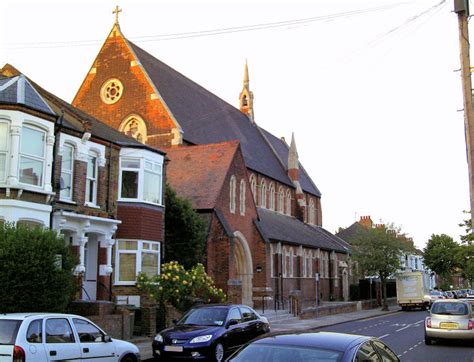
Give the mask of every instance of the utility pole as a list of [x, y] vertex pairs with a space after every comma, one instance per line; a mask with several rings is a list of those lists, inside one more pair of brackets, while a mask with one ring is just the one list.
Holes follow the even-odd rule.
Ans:
[[454, 0], [454, 12], [458, 15], [461, 71], [464, 105], [464, 115], [465, 133], [467, 156], [469, 179], [470, 201], [470, 208], [472, 225], [474, 228], [474, 181], [473, 174], [474, 148], [472, 143], [474, 140], [474, 131], [473, 118], [474, 114], [472, 98], [472, 86], [471, 77], [469, 39], [468, 27], [469, 5], [469, 0]]

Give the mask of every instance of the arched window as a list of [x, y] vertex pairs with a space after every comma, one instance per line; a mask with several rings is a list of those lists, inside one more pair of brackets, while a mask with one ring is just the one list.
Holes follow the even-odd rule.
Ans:
[[231, 213], [235, 213], [236, 207], [236, 179], [234, 175], [232, 175], [230, 179], [229, 191], [230, 201], [230, 211]]
[[291, 216], [291, 191], [289, 190], [287, 190], [286, 195], [286, 214]]
[[269, 191], [269, 209], [271, 210], [275, 210], [275, 186], [273, 182], [270, 184]]
[[243, 178], [240, 182], [240, 215], [244, 216], [245, 215], [246, 205], [246, 186], [245, 181]]
[[251, 174], [250, 179], [250, 183], [252, 195], [255, 203], [257, 204], [257, 183], [256, 178], [254, 174]]
[[74, 163], [74, 147], [70, 144], [65, 143], [62, 148], [61, 161], [61, 168], [60, 191], [60, 199], [72, 200], [73, 185], [74, 173], [73, 175]]
[[265, 202], [267, 201], [266, 198], [267, 190], [265, 180], [262, 180], [260, 190], [260, 206], [264, 208], [266, 208], [267, 203]]
[[136, 115], [134, 115], [129, 117], [123, 122], [119, 128], [119, 130], [129, 136], [133, 137], [138, 141], [145, 144], [147, 140], [147, 128], [145, 123], [142, 118]]
[[315, 223], [315, 208], [314, 201], [311, 197], [309, 201], [308, 212], [308, 223], [314, 225]]
[[278, 212], [283, 213], [284, 213], [284, 194], [283, 187], [280, 186], [278, 192], [278, 203], [277, 208]]

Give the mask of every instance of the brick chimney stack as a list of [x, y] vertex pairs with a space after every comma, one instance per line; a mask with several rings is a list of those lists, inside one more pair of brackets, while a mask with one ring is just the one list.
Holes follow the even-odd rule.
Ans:
[[368, 229], [372, 228], [373, 224], [373, 223], [370, 216], [361, 216], [360, 219], [359, 224], [360, 224], [364, 227]]

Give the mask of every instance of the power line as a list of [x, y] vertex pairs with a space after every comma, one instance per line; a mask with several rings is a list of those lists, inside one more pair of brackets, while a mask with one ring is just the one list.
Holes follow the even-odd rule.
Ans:
[[[128, 38], [133, 41], [144, 42], [172, 40], [212, 36], [234, 33], [282, 28], [292, 26], [299, 26], [317, 22], [321, 22], [347, 18], [355, 16], [365, 15], [371, 13], [389, 10], [406, 3], [396, 3], [382, 6], [377, 6], [368, 8], [342, 12], [319, 16], [282, 21], [240, 26], [197, 31], [191, 32], [185, 32], [133, 37]], [[90, 46], [102, 43], [104, 40], [78, 40], [76, 41], [50, 42], [42, 42], [7, 44], [1, 47], [7, 49], [44, 48], [75, 47]]]

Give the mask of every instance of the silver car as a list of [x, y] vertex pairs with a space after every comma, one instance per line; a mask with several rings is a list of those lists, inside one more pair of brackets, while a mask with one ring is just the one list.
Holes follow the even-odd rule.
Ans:
[[0, 362], [16, 361], [21, 362], [33, 361], [38, 362], [61, 361], [69, 360], [74, 361], [128, 362], [140, 362], [140, 356], [138, 348], [129, 342], [113, 339], [96, 325], [84, 317], [68, 314], [35, 313], [0, 314]]
[[430, 313], [430, 316], [425, 319], [425, 344], [430, 345], [435, 339], [453, 339], [474, 340], [474, 322], [473, 307], [471, 303], [461, 300], [438, 300], [433, 303]]

